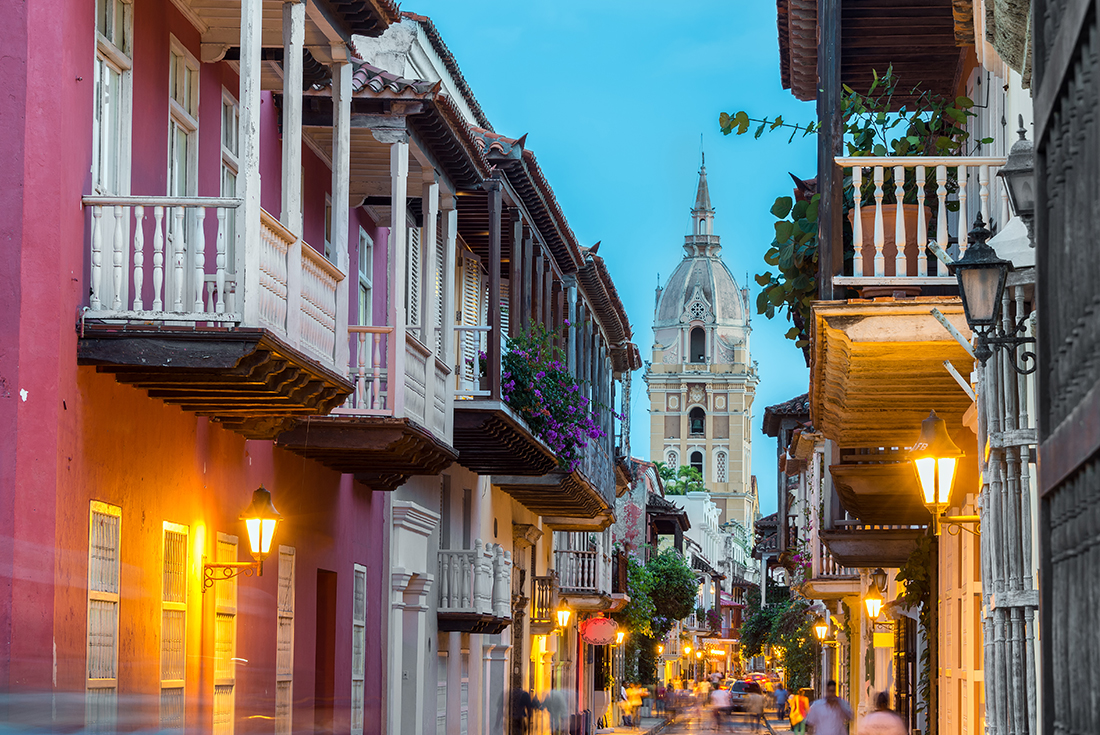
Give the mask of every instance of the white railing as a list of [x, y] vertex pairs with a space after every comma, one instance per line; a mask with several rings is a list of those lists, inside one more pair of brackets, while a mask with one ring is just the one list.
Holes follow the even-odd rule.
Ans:
[[[228, 269], [227, 256], [228, 217], [232, 217], [243, 200], [234, 198], [198, 198], [114, 196], [86, 196], [82, 203], [91, 210], [91, 280], [88, 313], [95, 318], [122, 318], [146, 321], [215, 322], [240, 322], [240, 313], [226, 311], [224, 299]], [[212, 267], [207, 264], [208, 235], [214, 228]], [[207, 216], [210, 209], [217, 226], [208, 227]]]
[[438, 551], [439, 571], [438, 612], [443, 613], [463, 613], [489, 615], [498, 618], [510, 618], [511, 594], [510, 586], [512, 562], [510, 553], [497, 544], [485, 544], [478, 538], [472, 550], [442, 550]]
[[244, 259], [231, 242], [232, 234], [250, 225], [236, 221], [240, 198], [181, 197], [87, 196], [81, 201], [90, 211], [91, 286], [86, 318], [205, 324], [237, 324], [267, 327], [312, 356], [331, 366], [336, 356], [338, 313], [337, 292], [346, 275], [265, 211], [260, 210], [259, 291], [256, 297], [257, 324], [244, 324], [241, 285]]
[[586, 551], [578, 550], [556, 550], [555, 555], [555, 568], [560, 589], [571, 592], [598, 593], [610, 593], [612, 584], [612, 563], [610, 557], [597, 550]]
[[487, 348], [486, 342], [488, 334], [492, 328], [488, 326], [464, 325], [456, 325], [455, 330], [458, 343], [458, 356], [456, 376], [456, 397], [461, 398], [486, 397], [490, 395], [489, 391], [480, 389], [480, 382], [479, 353]]
[[333, 413], [384, 416], [393, 416], [392, 392], [387, 369], [384, 365], [386, 346], [384, 342], [394, 331], [394, 327], [353, 325], [348, 327], [351, 343], [348, 377], [355, 383], [355, 388], [343, 407], [336, 409]]
[[[931, 276], [929, 250], [946, 253], [951, 238], [957, 238], [959, 257], [964, 253], [969, 225], [979, 211], [988, 224], [991, 217], [1002, 226], [1010, 216], [1004, 184], [996, 176], [996, 171], [1007, 162], [1005, 157], [836, 157], [837, 166], [851, 168], [854, 209], [850, 215], [856, 254], [851, 276], [835, 276], [833, 282], [843, 285], [945, 285], [954, 283], [942, 263], [937, 264], [936, 275]], [[908, 190], [914, 190], [916, 203], [903, 206], [884, 205], [883, 201], [891, 192], [896, 202], [904, 202]], [[873, 203], [862, 203], [864, 183], [871, 184]], [[930, 213], [934, 208], [936, 221], [930, 221]]]

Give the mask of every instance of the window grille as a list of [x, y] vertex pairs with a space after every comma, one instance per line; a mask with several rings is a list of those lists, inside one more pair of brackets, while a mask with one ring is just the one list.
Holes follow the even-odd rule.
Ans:
[[362, 732], [364, 719], [365, 689], [366, 599], [366, 567], [355, 563], [353, 570], [354, 574], [352, 625], [352, 678], [351, 729], [353, 733]]
[[117, 719], [118, 629], [120, 594], [120, 542], [121, 508], [92, 500], [90, 517], [88, 577], [88, 602], [86, 694], [85, 725], [91, 732], [114, 732]]
[[177, 524], [165, 522], [163, 528], [161, 659], [161, 699], [160, 724], [162, 729], [173, 730], [182, 730], [184, 726], [184, 696], [186, 653], [186, 582], [188, 543], [188, 527]]
[[722, 483], [727, 482], [727, 456], [725, 452], [718, 452], [716, 458], [716, 482]]

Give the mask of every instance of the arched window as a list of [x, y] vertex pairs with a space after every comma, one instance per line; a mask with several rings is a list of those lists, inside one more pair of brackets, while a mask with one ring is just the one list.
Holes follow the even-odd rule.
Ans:
[[725, 452], [718, 452], [716, 456], [716, 482], [721, 483], [727, 482], [727, 456]]
[[699, 327], [693, 327], [690, 333], [690, 358], [692, 363], [702, 363], [706, 362], [705, 332], [703, 328]]
[[670, 451], [667, 453], [666, 462], [667, 466], [673, 469], [677, 469], [679, 465], [678, 454], [674, 451]]
[[701, 451], [693, 451], [690, 456], [690, 463], [692, 468], [698, 470], [702, 475], [703, 469], [703, 456]]
[[703, 409], [697, 406], [691, 409], [689, 413], [689, 429], [691, 435], [701, 435], [705, 434], [705, 413]]

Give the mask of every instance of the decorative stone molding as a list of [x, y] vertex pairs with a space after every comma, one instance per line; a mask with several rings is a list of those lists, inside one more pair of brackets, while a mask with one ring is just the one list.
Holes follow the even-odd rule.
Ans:
[[407, 501], [394, 501], [392, 505], [393, 526], [395, 530], [410, 531], [421, 536], [428, 537], [434, 532], [440, 520], [440, 515], [417, 504]]

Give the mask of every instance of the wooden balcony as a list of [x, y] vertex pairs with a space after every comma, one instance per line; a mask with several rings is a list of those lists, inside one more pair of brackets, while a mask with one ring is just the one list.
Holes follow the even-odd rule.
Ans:
[[549, 575], [533, 578], [533, 597], [531, 603], [530, 632], [535, 635], [545, 635], [551, 633], [557, 625], [555, 614], [558, 604], [558, 592], [556, 575], [552, 570]]
[[[574, 610], [613, 611], [621, 609], [629, 602], [624, 581], [615, 579], [616, 564], [615, 556], [598, 549], [592, 550], [555, 550], [555, 570], [559, 584], [559, 597]], [[625, 571], [625, 565], [620, 567]]]
[[498, 544], [485, 544], [478, 538], [472, 550], [439, 550], [438, 555], [438, 629], [442, 631], [493, 634], [499, 633], [511, 623], [511, 555]]
[[[393, 344], [395, 329], [391, 326], [349, 326], [351, 344], [348, 372], [355, 386], [344, 405], [334, 409], [331, 415], [300, 422], [277, 438], [279, 445], [343, 473], [352, 475], [375, 491], [391, 491], [402, 485], [412, 476], [437, 474], [447, 468], [459, 455], [447, 440], [451, 401], [448, 389], [450, 369], [415, 337], [406, 333], [403, 355], [396, 354], [397, 345]], [[390, 361], [403, 365], [403, 381], [390, 381]]]
[[541, 476], [495, 475], [492, 482], [533, 512], [542, 516], [544, 524], [556, 531], [601, 531], [611, 524], [615, 495], [615, 480], [610, 457], [598, 441], [589, 441], [580, 467], [572, 471], [557, 469]]
[[847, 596], [861, 594], [859, 570], [840, 563], [828, 547], [823, 544], [815, 534], [815, 542], [817, 546], [814, 553], [810, 578], [803, 583], [801, 593], [809, 599], [827, 600], [838, 599]]
[[[84, 205], [90, 212], [90, 295], [79, 324], [78, 362], [115, 375], [117, 381], [148, 390], [150, 395], [212, 419], [250, 438], [272, 438], [303, 415], [324, 415], [344, 401], [352, 388], [338, 362], [342, 329], [338, 301], [344, 274], [263, 211], [259, 222], [245, 224], [234, 213], [242, 200], [222, 198], [123, 197], [84, 197]], [[260, 228], [260, 251], [249, 258], [228, 252], [230, 237], [240, 227]]]
[[833, 529], [822, 529], [820, 538], [828, 548], [836, 562], [847, 567], [872, 567], [895, 568], [903, 566], [916, 548], [919, 541], [927, 533], [926, 526], [892, 524], [867, 524], [856, 521], [837, 521]]

